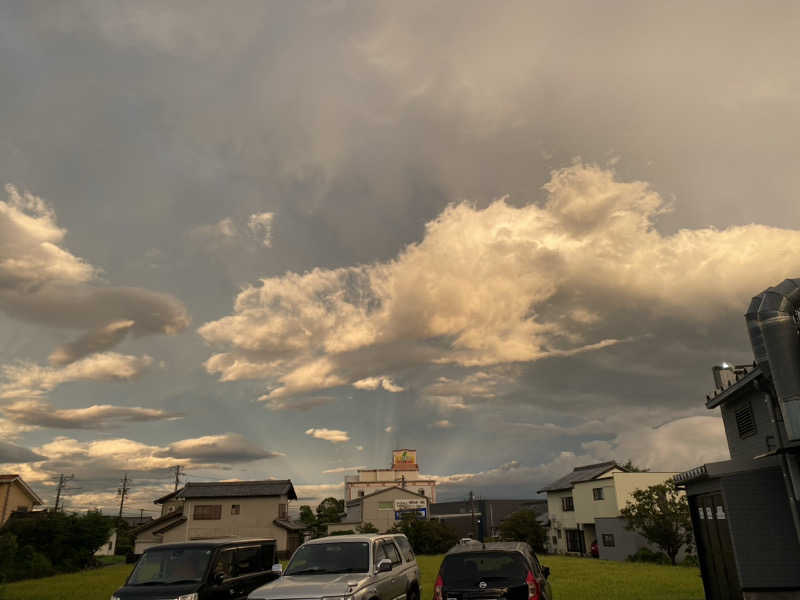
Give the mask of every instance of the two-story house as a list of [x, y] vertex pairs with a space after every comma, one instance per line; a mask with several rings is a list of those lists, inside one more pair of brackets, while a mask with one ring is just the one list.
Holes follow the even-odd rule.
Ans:
[[0, 528], [4, 525], [13, 512], [28, 512], [32, 510], [34, 506], [42, 505], [42, 500], [24, 481], [18, 474], [0, 474]]
[[162, 516], [135, 529], [136, 539], [134, 553], [140, 554], [149, 547], [163, 543], [204, 539], [247, 537], [263, 537], [276, 539], [278, 551], [281, 557], [292, 553], [301, 543], [302, 526], [289, 520], [289, 502], [298, 498], [290, 480], [266, 480], [204, 483], [190, 482], [176, 491], [156, 499], [154, 503], [162, 506]]
[[547, 495], [549, 525], [548, 532], [548, 545], [551, 552], [586, 555], [593, 541], [597, 541], [600, 558], [608, 560], [623, 560], [649, 543], [643, 537], [625, 528], [625, 522], [620, 512], [632, 498], [632, 492], [661, 483], [673, 477], [676, 473], [629, 472], [614, 461], [576, 467], [573, 471], [542, 489]]

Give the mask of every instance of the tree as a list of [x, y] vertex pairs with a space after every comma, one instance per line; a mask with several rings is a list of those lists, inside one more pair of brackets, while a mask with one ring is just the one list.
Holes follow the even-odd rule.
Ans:
[[302, 505], [300, 508], [300, 520], [306, 525], [310, 527], [314, 525], [316, 521], [316, 517], [314, 513], [309, 505]]
[[636, 465], [632, 462], [632, 459], [628, 459], [627, 462], [621, 465], [621, 468], [629, 472], [647, 472], [650, 470], [647, 468], [643, 468]]
[[366, 522], [356, 528], [357, 533], [363, 534], [374, 533], [379, 533], [378, 528], [374, 526], [374, 524], [370, 522]]
[[538, 520], [536, 511], [528, 509], [523, 509], [512, 514], [502, 521], [500, 528], [500, 533], [503, 539], [509, 540], [527, 542], [536, 552], [544, 552], [544, 548], [546, 533], [542, 525]]
[[676, 489], [674, 481], [670, 479], [664, 483], [651, 486], [643, 490], [633, 491], [633, 502], [629, 501], [626, 507], [621, 510], [621, 514], [627, 520], [626, 528], [636, 532], [661, 549], [669, 557], [671, 564], [676, 565], [676, 557], [682, 546], [690, 546], [692, 542], [692, 532], [687, 498]]
[[457, 533], [446, 525], [438, 521], [420, 519], [413, 515], [406, 515], [402, 521], [394, 526], [389, 532], [405, 534], [415, 553], [420, 554], [440, 554], [445, 552], [455, 545], [458, 539]]
[[340, 500], [333, 497], [327, 497], [318, 506], [316, 510], [318, 520], [320, 524], [325, 523], [325, 524], [339, 522], [341, 519], [341, 515], [345, 512], [344, 499]]

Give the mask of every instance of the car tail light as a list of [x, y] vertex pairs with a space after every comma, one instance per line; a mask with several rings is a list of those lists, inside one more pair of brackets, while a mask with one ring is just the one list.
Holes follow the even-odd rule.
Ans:
[[443, 582], [442, 576], [438, 575], [435, 583], [434, 590], [433, 600], [442, 600]]
[[528, 586], [529, 590], [529, 600], [541, 600], [541, 590], [538, 582], [531, 571], [529, 571], [526, 578], [526, 582]]

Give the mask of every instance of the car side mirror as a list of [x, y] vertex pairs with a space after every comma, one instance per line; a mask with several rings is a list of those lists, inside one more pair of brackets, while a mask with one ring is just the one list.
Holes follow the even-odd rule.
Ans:
[[282, 575], [283, 568], [281, 564], [277, 563], [273, 565], [272, 566], [271, 570], [273, 574], [277, 574], [278, 576]]
[[224, 573], [220, 572], [218, 572], [213, 574], [213, 582], [217, 585], [221, 585], [224, 581], [225, 577]]
[[387, 559], [383, 559], [378, 562], [377, 568], [377, 572], [390, 572], [392, 569], [392, 564], [391, 560]]
[[547, 579], [548, 579], [550, 575], [550, 568], [546, 566], [543, 566], [542, 569], [543, 574], [546, 580]]

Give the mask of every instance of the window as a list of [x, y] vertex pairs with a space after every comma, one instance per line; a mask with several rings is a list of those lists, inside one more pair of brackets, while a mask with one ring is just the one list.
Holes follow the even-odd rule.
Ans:
[[583, 551], [582, 544], [581, 545], [582, 537], [582, 532], [576, 529], [566, 529], [567, 552], [577, 552], [579, 553]]
[[237, 576], [263, 571], [264, 569], [261, 563], [261, 559], [258, 546], [237, 548], [235, 552], [235, 567], [234, 571]]
[[365, 493], [363, 490], [359, 490], [358, 492], [358, 496], [360, 497], [364, 497]]
[[225, 577], [232, 577], [232, 569], [234, 562], [234, 551], [232, 548], [221, 551], [213, 570], [214, 575], [221, 574]]
[[557, 538], [556, 536], [552, 536], [552, 543], [555, 547], [557, 544]]
[[391, 542], [384, 542], [384, 550], [386, 554], [387, 558], [391, 560], [393, 565], [397, 565], [402, 562], [398, 551], [395, 545]]
[[574, 511], [574, 507], [573, 498], [570, 496], [566, 496], [561, 498], [562, 506], [562, 511]]
[[558, 539], [561, 539], [562, 537], [562, 531], [561, 529], [557, 529], [557, 535]]
[[592, 492], [593, 494], [593, 500], [596, 501], [600, 501], [604, 499], [604, 492], [602, 487], [598, 487], [600, 488], [593, 488]]
[[231, 507], [231, 515], [239, 515], [240, 513], [240, 505], [238, 504], [232, 504]]
[[281, 519], [287, 519], [288, 517], [288, 505], [285, 503], [280, 503], [278, 506], [278, 518]]
[[388, 558], [386, 555], [385, 550], [382, 543], [376, 543], [374, 553], [374, 562], [376, 566], [382, 560]]
[[425, 496], [425, 489], [421, 488], [419, 489], [418, 490], [418, 494], [422, 496]]
[[195, 505], [194, 507], [193, 520], [221, 520], [221, 505]]
[[613, 547], [615, 546], [615, 542], [614, 535], [612, 534], [602, 534], [602, 545], [606, 547]]
[[108, 542], [107, 547], [108, 550], [110, 551], [112, 548], [112, 542]]
[[750, 402], [748, 402], [735, 410], [735, 416], [736, 424], [739, 436], [742, 439], [752, 436], [757, 432], [755, 420]]
[[402, 554], [408, 562], [414, 561], [415, 557], [413, 550], [407, 538], [403, 537], [397, 537], [396, 540]]

